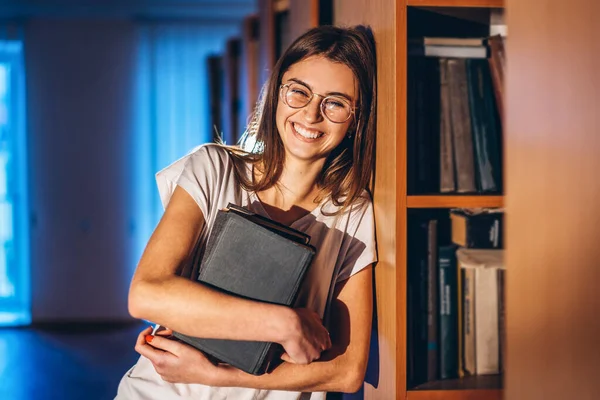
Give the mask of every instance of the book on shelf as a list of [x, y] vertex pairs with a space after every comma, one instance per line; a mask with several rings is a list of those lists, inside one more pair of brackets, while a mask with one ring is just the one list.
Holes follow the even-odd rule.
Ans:
[[505, 38], [499, 35], [492, 35], [488, 41], [490, 49], [490, 56], [488, 60], [490, 67], [490, 71], [493, 82], [493, 88], [496, 102], [501, 121], [504, 121], [504, 79], [506, 60], [504, 46]]
[[459, 365], [458, 360], [459, 356], [458, 339], [459, 330], [458, 307], [458, 277], [456, 263], [456, 255], [457, 246], [453, 244], [440, 246], [438, 250], [439, 292], [439, 302], [440, 306], [439, 315], [439, 353], [440, 375], [440, 379], [449, 379], [457, 377]]
[[412, 38], [408, 39], [409, 46], [444, 46], [467, 47], [478, 47], [483, 46], [487, 43], [485, 38], [468, 37], [437, 37], [426, 36], [418, 38]]
[[502, 296], [503, 290], [498, 289], [503, 281], [504, 268], [503, 249], [471, 249], [459, 248], [456, 253], [458, 265], [463, 275], [463, 350], [463, 365], [466, 374], [475, 375], [497, 374], [501, 372], [501, 356], [500, 337], [505, 334], [501, 332], [500, 311], [504, 309]]
[[[423, 51], [409, 52], [408, 65], [407, 139], [408, 159], [408, 193], [500, 193], [502, 189], [502, 102], [497, 100], [502, 98], [503, 56], [497, 50], [504, 39], [493, 38], [468, 38], [462, 39], [485, 44], [481, 46], [434, 45], [444, 49], [444, 53], [439, 53], [434, 57], [423, 57]], [[452, 53], [454, 50], [473, 51], [481, 47], [486, 51], [480, 56]], [[428, 39], [445, 39], [457, 41], [461, 38], [421, 38], [422, 43], [428, 43]], [[414, 43], [413, 47], [424, 49], [429, 46]], [[491, 58], [485, 59], [489, 53]]]
[[408, 50], [408, 54], [412, 56], [439, 57], [468, 58], [482, 58], [484, 59], [488, 57], [488, 47], [482, 45], [478, 46], [459, 46], [437, 45], [418, 45], [416, 46], [409, 46]]
[[[449, 210], [415, 210], [409, 213], [408, 225], [407, 286], [408, 315], [407, 324], [407, 382], [410, 388], [428, 381], [451, 379], [468, 375], [496, 374], [502, 371], [502, 356], [504, 349], [504, 268], [502, 262], [501, 222], [503, 215], [503, 209], [453, 209]], [[457, 238], [469, 238], [461, 242]]]
[[487, 249], [490, 248], [503, 248], [504, 213], [502, 208], [464, 208], [460, 209], [453, 209], [450, 211], [451, 227], [451, 234], [452, 242], [462, 247]]
[[[219, 210], [211, 232], [200, 264], [198, 281], [214, 289], [228, 294], [258, 301], [287, 306], [293, 306], [298, 291], [316, 251], [309, 243], [311, 238], [304, 233], [254, 213], [242, 207], [230, 204], [226, 209]], [[216, 360], [229, 364], [251, 374], [259, 375], [269, 371], [278, 365], [283, 349], [279, 344], [268, 342], [198, 338], [174, 332], [176, 338], [201, 350]]]

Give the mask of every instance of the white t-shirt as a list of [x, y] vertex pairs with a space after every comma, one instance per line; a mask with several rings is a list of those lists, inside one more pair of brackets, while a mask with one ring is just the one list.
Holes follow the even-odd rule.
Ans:
[[[311, 243], [317, 251], [298, 295], [296, 306], [312, 309], [324, 318], [326, 327], [328, 319], [327, 310], [337, 283], [344, 280], [377, 261], [374, 232], [374, 220], [372, 203], [365, 190], [366, 201], [337, 216], [326, 216], [321, 211], [331, 212], [339, 209], [327, 199], [311, 212], [293, 222], [290, 226], [311, 236]], [[156, 177], [162, 203], [166, 207], [176, 186], [180, 186], [190, 194], [201, 209], [206, 221], [198, 246], [205, 246], [218, 210], [224, 208], [230, 203], [246, 207], [258, 214], [269, 217], [255, 193], [243, 190], [235, 176], [233, 161], [227, 151], [218, 145], [208, 144], [202, 146], [158, 173]], [[169, 399], [189, 398], [201, 400], [325, 400], [325, 392], [307, 393], [284, 391], [213, 387], [197, 384], [175, 384], [164, 382], [154, 369], [150, 361], [141, 355], [135, 366], [122, 378], [116, 399]], [[182, 275], [195, 278], [198, 272], [191, 264], [183, 268]]]

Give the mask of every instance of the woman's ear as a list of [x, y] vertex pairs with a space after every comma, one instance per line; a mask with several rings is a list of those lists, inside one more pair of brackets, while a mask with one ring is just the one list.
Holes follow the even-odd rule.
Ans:
[[360, 123], [360, 121], [353, 121], [349, 127], [346, 135], [348, 139], [350, 139], [355, 135], [358, 130]]

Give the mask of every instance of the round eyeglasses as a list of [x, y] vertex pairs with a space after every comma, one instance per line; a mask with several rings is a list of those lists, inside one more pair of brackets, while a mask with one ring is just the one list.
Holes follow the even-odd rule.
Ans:
[[322, 97], [320, 104], [320, 109], [323, 115], [330, 121], [334, 123], [345, 123], [355, 112], [349, 101], [342, 97], [334, 95], [324, 96], [313, 92], [304, 85], [294, 82], [284, 84], [280, 85], [280, 95], [283, 102], [288, 106], [295, 109], [303, 108], [309, 104], [315, 95]]

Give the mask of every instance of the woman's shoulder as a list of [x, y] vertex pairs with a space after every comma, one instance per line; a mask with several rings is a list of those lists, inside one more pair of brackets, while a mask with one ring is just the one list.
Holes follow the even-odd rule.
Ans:
[[188, 155], [189, 158], [195, 161], [202, 161], [207, 160], [211, 161], [215, 163], [226, 164], [231, 162], [231, 158], [229, 150], [224, 146], [214, 143], [208, 143], [195, 147]]

